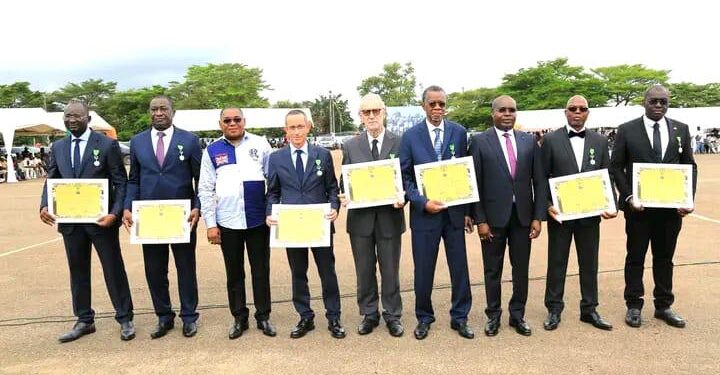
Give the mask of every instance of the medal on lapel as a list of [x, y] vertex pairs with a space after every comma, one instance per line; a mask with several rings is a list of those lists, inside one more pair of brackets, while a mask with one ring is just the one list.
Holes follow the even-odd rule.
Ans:
[[99, 149], [93, 149], [93, 156], [94, 160], [93, 164], [95, 167], [99, 167], [100, 165], [99, 159], [100, 151]]
[[681, 140], [681, 137], [676, 137], [676, 139], [678, 143], [678, 153], [680, 153], [680, 155], [683, 151]]
[[389, 155], [390, 159], [394, 159], [395, 158], [395, 154], [394, 153], [390, 153]]
[[594, 148], [590, 148], [589, 150], [589, 154], [590, 162], [589, 160], [590, 165], [594, 165], [596, 164], [595, 157], [595, 152]]
[[182, 144], [178, 144], [177, 147], [179, 154], [179, 160], [184, 162], [185, 158], [183, 151], [184, 147]]
[[316, 174], [318, 176], [322, 176], [323, 174], [322, 168], [321, 165], [321, 161], [320, 159], [316, 159], [315, 162], [317, 171]]
[[451, 159], [454, 159], [455, 157], [455, 146], [454, 144], [450, 144], [449, 147], [449, 149], [451, 153]]

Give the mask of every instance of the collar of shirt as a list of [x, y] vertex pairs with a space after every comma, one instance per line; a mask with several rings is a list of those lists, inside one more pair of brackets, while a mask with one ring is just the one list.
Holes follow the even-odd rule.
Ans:
[[87, 142], [91, 133], [91, 130], [88, 126], [85, 131], [80, 137], [76, 137], [73, 135], [71, 135], [71, 143], [76, 139], [80, 139], [83, 141]]
[[367, 136], [368, 140], [371, 150], [372, 148], [372, 141], [375, 139], [379, 140], [378, 141], [378, 150], [380, 150], [384, 139], [385, 129], [383, 129], [379, 135], [375, 138], [373, 138], [371, 134], [368, 131]]
[[586, 129], [584, 126], [578, 131], [577, 131], [569, 125], [566, 125], [566, 128], [568, 135], [570, 132], [577, 133], [587, 130]]
[[645, 126], [648, 131], [648, 133], [652, 136], [653, 131], [653, 127], [656, 122], [659, 124], [660, 132], [661, 130], [662, 133], [663, 129], [667, 129], [667, 122], [665, 118], [666, 117], [664, 117], [657, 121], [652, 120], [645, 115], [643, 115], [643, 121]]
[[441, 137], [443, 137], [444, 133], [444, 118], [438, 126], [436, 126], [430, 123], [426, 118], [425, 122], [430, 136], [431, 142], [435, 140], [435, 134], [434, 129], [439, 128]]
[[[174, 125], [171, 125], [170, 127], [162, 131], [165, 135], [164, 137], [164, 141], [169, 140], [172, 136], [174, 132]], [[154, 139], [158, 139], [158, 132], [160, 132], [153, 127], [151, 130], [151, 134]]]
[[294, 159], [295, 156], [295, 151], [298, 150], [302, 150], [303, 152], [302, 156], [307, 156], [308, 154], [308, 143], [307, 140], [301, 148], [296, 148], [293, 144], [289, 143], [291, 154]]
[[494, 128], [499, 139], [504, 141], [504, 134], [506, 134], [506, 133], [510, 135], [511, 140], [514, 140], [515, 138], [514, 132], [512, 129], [508, 131], [506, 131], [502, 130], [497, 127], [494, 127]]
[[245, 132], [243, 136], [240, 140], [240, 141], [237, 145], [233, 143], [229, 140], [223, 135], [220, 139], [221, 139], [228, 144], [231, 145], [236, 148], [239, 147], [249, 139], [249, 133]]

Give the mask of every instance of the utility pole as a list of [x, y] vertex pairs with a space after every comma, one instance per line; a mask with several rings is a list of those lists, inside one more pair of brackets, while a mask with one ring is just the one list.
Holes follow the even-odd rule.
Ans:
[[329, 94], [329, 130], [331, 135], [335, 134], [334, 118], [333, 103], [333, 99], [332, 92], [330, 89]]

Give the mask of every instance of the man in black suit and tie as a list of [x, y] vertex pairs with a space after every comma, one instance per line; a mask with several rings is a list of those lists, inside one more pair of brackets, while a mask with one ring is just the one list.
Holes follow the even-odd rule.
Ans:
[[[103, 271], [108, 292], [116, 312], [115, 318], [121, 325], [121, 339], [126, 341], [135, 338], [135, 329], [133, 323], [133, 306], [118, 237], [118, 231], [126, 188], [127, 177], [118, 142], [91, 130], [87, 126], [90, 121], [87, 107], [83, 102], [72, 101], [66, 107], [64, 113], [64, 124], [71, 135], [52, 143], [52, 154], [48, 167], [48, 178], [84, 178], [107, 179], [109, 183], [109, 214], [99, 219], [96, 224], [58, 224], [58, 230], [63, 236], [70, 272], [72, 301], [74, 315], [79, 318], [72, 330], [58, 337], [60, 342], [69, 342], [96, 331], [94, 320], [95, 313], [91, 306], [91, 246], [95, 246]], [[47, 183], [43, 188], [40, 213], [41, 220], [48, 225], [55, 225], [55, 218], [48, 213]]]
[[[401, 336], [404, 330], [401, 324], [402, 304], [399, 281], [399, 266], [401, 250], [401, 235], [405, 232], [404, 208], [404, 197], [399, 197], [398, 202], [392, 205], [354, 209], [348, 210], [347, 226], [354, 258], [357, 278], [357, 300], [360, 312], [364, 317], [358, 328], [358, 333], [362, 335], [371, 333], [379, 324], [380, 315], [379, 311], [376, 269], [378, 264], [381, 277], [381, 291], [383, 310], [382, 314], [391, 335], [395, 337]], [[383, 123], [385, 116], [385, 105], [380, 96], [372, 93], [361, 98], [359, 114], [366, 131], [346, 142], [343, 147], [343, 165], [398, 157], [400, 145], [400, 137], [386, 130]]]
[[[598, 305], [598, 287], [597, 283], [600, 216], [574, 220], [560, 221], [557, 216], [559, 212], [549, 201], [548, 214], [552, 217], [548, 221], [548, 262], [545, 299], [545, 305], [549, 313], [544, 325], [545, 330], [555, 330], [561, 321], [561, 314], [564, 308], [563, 298], [570, 246], [574, 237], [580, 273], [581, 300], [580, 305], [580, 320], [600, 329], [611, 330], [613, 326], [602, 319], [596, 309]], [[541, 148], [544, 167], [548, 178], [552, 178], [608, 168], [609, 163], [609, 154], [607, 137], [584, 127], [589, 114], [588, 102], [583, 96], [575, 95], [568, 100], [565, 110], [567, 125], [546, 135]], [[618, 212], [606, 212], [601, 215], [605, 220], [616, 216]]]
[[493, 336], [498, 333], [501, 310], [501, 281], [505, 248], [508, 244], [512, 270], [513, 294], [509, 304], [509, 323], [520, 335], [531, 336], [531, 328], [524, 319], [528, 288], [528, 278], [531, 241], [539, 236], [541, 229], [541, 222], [546, 216], [547, 203], [546, 199], [548, 187], [542, 163], [540, 148], [531, 134], [513, 130], [516, 118], [516, 102], [512, 97], [504, 95], [492, 100], [493, 127], [482, 133], [473, 136], [470, 143], [469, 152], [474, 158], [480, 201], [474, 204], [473, 219], [477, 226], [482, 248], [487, 306], [485, 312], [488, 318], [485, 330], [486, 336]]
[[646, 92], [644, 98], [645, 116], [619, 125], [610, 165], [610, 170], [619, 193], [619, 205], [625, 214], [627, 240], [626, 244], [627, 252], [625, 264], [625, 287], [624, 296], [627, 308], [625, 322], [632, 327], [640, 327], [642, 323], [641, 314], [644, 293], [643, 272], [648, 245], [652, 245], [653, 267], [655, 317], [674, 327], [683, 328], [686, 324], [685, 320], [671, 309], [674, 299], [672, 289], [673, 257], [683, 217], [692, 212], [694, 208], [645, 208], [635, 203], [632, 194], [632, 183], [633, 163], [655, 163], [688, 164], [693, 166], [693, 194], [696, 188], [697, 168], [691, 147], [691, 140], [688, 125], [665, 117], [669, 104], [669, 91], [661, 85], [653, 85]]

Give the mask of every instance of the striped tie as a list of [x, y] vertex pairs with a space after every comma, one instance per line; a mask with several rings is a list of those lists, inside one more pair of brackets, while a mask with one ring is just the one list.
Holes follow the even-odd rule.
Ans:
[[434, 145], [434, 149], [437, 156], [437, 160], [440, 161], [442, 158], [442, 142], [440, 134], [441, 130], [440, 128], [435, 128], [434, 130], [435, 134]]

